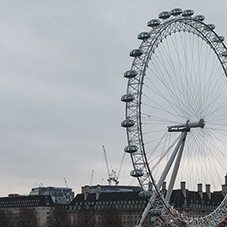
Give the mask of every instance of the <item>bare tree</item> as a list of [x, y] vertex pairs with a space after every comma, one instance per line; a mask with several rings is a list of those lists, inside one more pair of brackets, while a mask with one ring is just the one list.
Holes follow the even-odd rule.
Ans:
[[9, 218], [4, 210], [0, 210], [0, 226], [3, 226], [8, 227], [9, 225]]
[[[107, 208], [102, 210], [98, 210], [94, 211], [93, 209], [88, 209], [84, 208], [74, 214], [76, 217], [76, 223], [72, 226], [75, 227], [122, 227], [122, 223], [121, 218], [119, 211], [115, 208]], [[96, 220], [95, 218], [96, 215]]]
[[52, 211], [51, 213], [49, 222], [48, 227], [71, 227], [71, 223], [67, 211], [60, 206], [56, 206]]
[[37, 227], [38, 225], [38, 221], [37, 210], [36, 212], [35, 208], [21, 208], [19, 211], [19, 212], [16, 219], [17, 221], [17, 225], [15, 226], [20, 227]]
[[94, 227], [95, 225], [94, 215], [93, 210], [89, 209], [84, 209], [84, 208], [80, 210], [77, 214], [77, 220], [74, 226], [77, 227]]
[[110, 209], [106, 209], [102, 211], [102, 221], [100, 227], [122, 227], [122, 224], [121, 219], [119, 213], [119, 211], [115, 208], [108, 208]]
[[0, 227], [17, 227], [17, 223], [16, 225], [17, 221], [15, 215], [13, 212], [8, 210], [6, 212], [4, 209], [0, 209]]

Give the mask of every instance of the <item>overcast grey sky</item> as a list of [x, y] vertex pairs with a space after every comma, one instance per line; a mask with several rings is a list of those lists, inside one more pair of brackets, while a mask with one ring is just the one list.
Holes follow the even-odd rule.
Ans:
[[[189, 1], [177, 0], [161, 0], [157, 1], [145, 0], [117, 0], [113, 1], [99, 0], [71, 0], [59, 1], [49, 0], [33, 1], [1, 0], [0, 5], [0, 104], [1, 108], [0, 117], [1, 128], [0, 133], [1, 142], [0, 175], [0, 196], [5, 196], [9, 193], [28, 194], [31, 188], [37, 186], [41, 183], [45, 186], [65, 186], [63, 176], [67, 179], [68, 186], [73, 188], [76, 193], [80, 192], [80, 187], [89, 184], [92, 170], [94, 169], [93, 184], [106, 184], [107, 173], [103, 155], [102, 145], [105, 145], [109, 161], [113, 168], [118, 168], [123, 154], [123, 149], [126, 144], [126, 131], [119, 126], [124, 117], [124, 105], [120, 100], [121, 95], [126, 92], [126, 81], [123, 77], [123, 73], [130, 68], [132, 60], [129, 56], [129, 51], [139, 46], [138, 33], [149, 30], [146, 25], [148, 20], [156, 18], [161, 11], [170, 10], [177, 7], [184, 9], [193, 9], [196, 14], [205, 14], [206, 22], [215, 24], [217, 33], [227, 37], [226, 23], [227, 19], [226, 12], [227, 2], [223, 0], [193, 0]], [[126, 156], [120, 177], [120, 183], [128, 185], [131, 181], [129, 171], [131, 167], [129, 156]]]

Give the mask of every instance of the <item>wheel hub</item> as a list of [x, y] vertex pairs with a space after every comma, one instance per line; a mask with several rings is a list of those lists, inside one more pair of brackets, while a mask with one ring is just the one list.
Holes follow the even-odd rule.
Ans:
[[189, 119], [186, 123], [186, 124], [179, 125], [169, 126], [168, 129], [169, 132], [175, 132], [190, 131], [191, 128], [196, 128], [201, 127], [199, 128], [204, 128], [205, 124], [205, 123], [204, 119], [200, 119], [199, 121], [195, 122], [190, 122]]

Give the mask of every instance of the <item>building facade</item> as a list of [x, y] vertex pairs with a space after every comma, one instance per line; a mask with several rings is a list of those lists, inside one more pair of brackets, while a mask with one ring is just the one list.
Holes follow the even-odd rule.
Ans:
[[48, 186], [50, 187], [40, 187], [32, 188], [30, 195], [47, 195], [51, 196], [52, 199], [55, 204], [70, 204], [74, 197], [74, 193], [71, 188], [63, 187], [54, 187]]
[[[225, 193], [222, 192], [224, 191], [217, 191], [211, 192], [210, 189], [210, 185], [205, 185], [205, 191], [202, 190], [202, 184], [198, 184], [197, 187], [197, 191], [191, 191], [187, 189], [186, 188], [186, 182], [181, 182], [181, 187], [177, 190], [173, 190], [170, 201], [170, 205], [180, 212], [186, 212], [192, 216], [204, 216], [210, 213], [218, 207], [223, 199], [224, 199]], [[165, 182], [162, 188], [162, 193], [165, 195], [167, 191], [166, 189]], [[225, 187], [224, 184], [222, 187], [226, 188]]]
[[[148, 198], [143, 198], [139, 196], [141, 189], [140, 187], [116, 186], [102, 186], [98, 185], [93, 187], [86, 186], [82, 187], [82, 191], [69, 203], [61, 203], [64, 199], [59, 200], [54, 198], [62, 197], [67, 198], [64, 193], [68, 193], [67, 189], [63, 191], [65, 192], [57, 197], [55, 193], [63, 192], [52, 188], [41, 189], [39, 188], [32, 189], [31, 193], [28, 196], [12, 195], [0, 198], [0, 209], [17, 214], [22, 207], [33, 208], [37, 211], [39, 222], [39, 227], [47, 227], [49, 222], [52, 210], [57, 207], [64, 210], [67, 214], [73, 227], [79, 226], [82, 227], [105, 227], [113, 223], [119, 227], [128, 227], [135, 226], [137, 222], [148, 202]], [[186, 183], [181, 181], [181, 187], [177, 190], [173, 190], [170, 201], [170, 205], [180, 212], [187, 212], [192, 216], [203, 216], [211, 212], [217, 208], [223, 199], [227, 192], [227, 185], [222, 185], [222, 191], [215, 192], [211, 192], [209, 184], [205, 186], [205, 192], [203, 192], [201, 183], [198, 187], [197, 191], [191, 191], [186, 188]], [[144, 223], [143, 227], [151, 226], [154, 217], [149, 214]], [[164, 182], [161, 192], [165, 195], [167, 191], [165, 183]]]
[[11, 195], [7, 197], [1, 197], [0, 200], [0, 209], [6, 211], [6, 212], [10, 212], [15, 216], [19, 212], [21, 208], [33, 208], [37, 211], [37, 215], [39, 222], [39, 227], [46, 227], [50, 216], [51, 210], [55, 205], [52, 199], [49, 195], [33, 195], [27, 196], [15, 195]]
[[[101, 186], [98, 185], [95, 193], [88, 193], [88, 188], [81, 190], [84, 192], [77, 195], [69, 206], [69, 210], [71, 211], [71, 217], [72, 223], [76, 224], [80, 224], [81, 226], [85, 226], [86, 219], [84, 219], [84, 214], [89, 214], [89, 219], [93, 221], [93, 226], [100, 227], [107, 225], [108, 221], [116, 222], [117, 225], [124, 227], [135, 226], [141, 213], [146, 206], [148, 201], [147, 199], [142, 198], [138, 195], [140, 191], [110, 192], [106, 191], [101, 193]], [[144, 223], [144, 226], [150, 226], [150, 217], [147, 217]], [[110, 219], [112, 220], [106, 220], [111, 215], [115, 216]]]

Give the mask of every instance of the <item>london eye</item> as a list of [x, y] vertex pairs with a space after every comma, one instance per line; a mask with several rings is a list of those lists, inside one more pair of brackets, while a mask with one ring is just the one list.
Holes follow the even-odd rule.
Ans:
[[[224, 43], [224, 37], [216, 33], [214, 24], [205, 23], [205, 18], [202, 14], [194, 16], [193, 10], [182, 10], [178, 8], [169, 11], [160, 12], [157, 19], [151, 19], [147, 24], [150, 30], [139, 33], [137, 37], [141, 42], [138, 48], [132, 50], [129, 55], [133, 58], [131, 67], [123, 74], [127, 81], [127, 92], [120, 98], [125, 104], [126, 115], [121, 124], [126, 129], [127, 141], [124, 151], [130, 154], [133, 168], [130, 175], [136, 178], [146, 194], [150, 196], [148, 204], [136, 226], [141, 226], [148, 213], [154, 211], [167, 222], [174, 219], [188, 226], [215, 226], [222, 221], [227, 213], [227, 203], [225, 198], [216, 210], [207, 216], [201, 217], [191, 217], [186, 214], [178, 214], [169, 204], [172, 191], [175, 185], [183, 181], [187, 182], [187, 187], [193, 190], [197, 183], [209, 184], [214, 187], [221, 184], [224, 175], [226, 171], [227, 155], [227, 49]], [[159, 193], [164, 182], [168, 183], [168, 189], [165, 197]]]

